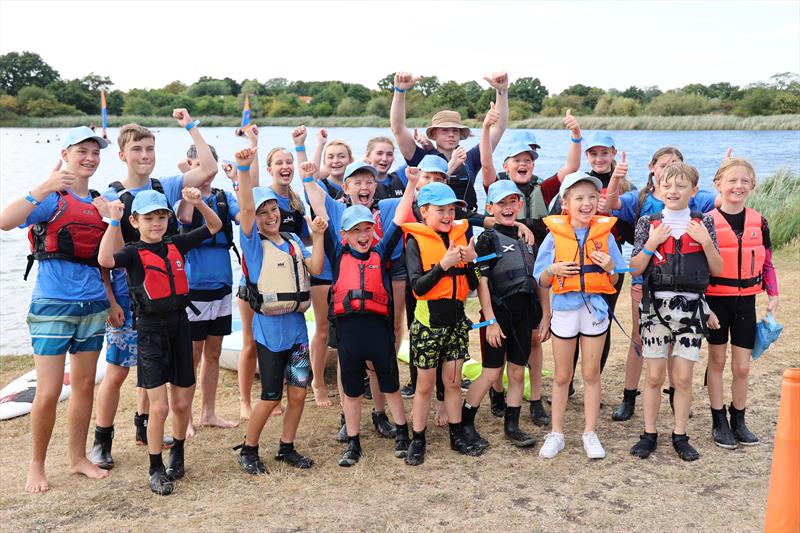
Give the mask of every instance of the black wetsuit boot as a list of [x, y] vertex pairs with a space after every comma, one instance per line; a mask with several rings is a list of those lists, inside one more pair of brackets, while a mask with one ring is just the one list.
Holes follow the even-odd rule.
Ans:
[[462, 417], [461, 428], [463, 436], [468, 443], [483, 450], [489, 446], [489, 442], [480, 436], [474, 425], [474, 420], [479, 406], [470, 406], [465, 400], [462, 405]]
[[633, 417], [636, 398], [639, 393], [636, 389], [631, 390], [627, 389], [624, 389], [622, 403], [613, 410], [612, 415], [612, 420], [617, 421], [626, 421]]
[[149, 475], [149, 486], [152, 492], [163, 496], [171, 494], [174, 489], [174, 484], [168, 477], [166, 474], [162, 458], [161, 453], [149, 455], [150, 462]]
[[174, 481], [183, 478], [185, 474], [184, 455], [184, 448], [185, 440], [174, 439], [174, 444], [170, 451], [168, 465], [166, 469], [166, 474], [169, 479]]
[[525, 448], [535, 445], [535, 438], [531, 435], [523, 431], [519, 427], [519, 422], [521, 407], [515, 407], [507, 406], [505, 411], [504, 424], [504, 432], [506, 437], [516, 446]]
[[94, 442], [88, 456], [90, 461], [102, 469], [109, 470], [113, 468], [114, 462], [111, 452], [114, 433], [114, 425], [107, 427], [96, 426]]
[[745, 409], [737, 410], [731, 402], [729, 408], [731, 429], [737, 441], [743, 445], [748, 446], [758, 445], [759, 441], [758, 437], [748, 429], [745, 423]]
[[490, 405], [491, 413], [496, 417], [501, 418], [505, 415], [506, 403], [504, 393], [495, 391], [492, 386], [489, 390]]

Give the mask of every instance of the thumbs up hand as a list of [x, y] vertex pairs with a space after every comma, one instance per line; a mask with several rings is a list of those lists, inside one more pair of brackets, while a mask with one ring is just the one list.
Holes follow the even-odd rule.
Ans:
[[451, 241], [449, 245], [448, 249], [444, 256], [440, 262], [441, 268], [446, 271], [455, 266], [461, 261], [461, 248], [457, 246]]
[[625, 178], [627, 174], [628, 170], [628, 166], [625, 151], [622, 150], [620, 160], [616, 164], [615, 168], [612, 174], [612, 178], [621, 179]]
[[472, 236], [467, 247], [461, 246], [459, 247], [460, 253], [461, 261], [469, 263], [470, 262], [477, 258], [477, 254], [475, 250], [475, 240]]
[[496, 108], [494, 102], [490, 102], [490, 109], [485, 116], [483, 124], [483, 128], [485, 129], [489, 128], [494, 125], [499, 121], [500, 115], [499, 111]]
[[574, 139], [579, 139], [581, 136], [581, 132], [579, 124], [577, 118], [572, 115], [571, 110], [569, 107], [566, 111], [565, 116], [562, 122], [563, 122], [565, 128], [571, 130]]

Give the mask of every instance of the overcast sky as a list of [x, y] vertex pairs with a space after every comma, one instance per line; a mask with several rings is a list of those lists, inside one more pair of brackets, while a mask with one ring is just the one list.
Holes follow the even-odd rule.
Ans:
[[415, 2], [342, 2], [127, 1], [57, 2], [0, 0], [0, 53], [26, 50], [38, 53], [65, 78], [81, 77], [91, 72], [111, 77], [117, 89], [161, 87], [176, 79], [189, 84], [201, 76], [266, 79], [273, 78], [359, 82], [371, 88], [387, 73], [399, 70], [460, 81], [479, 80], [492, 71], [507, 70], [512, 80], [524, 76], [538, 77], [551, 93], [575, 83], [622, 89], [631, 85], [676, 88], [692, 82], [709, 83], [728, 81], [738, 85], [764, 80], [781, 71], [800, 72], [800, 1], [689, 2], [607, 1], [583, 2]]

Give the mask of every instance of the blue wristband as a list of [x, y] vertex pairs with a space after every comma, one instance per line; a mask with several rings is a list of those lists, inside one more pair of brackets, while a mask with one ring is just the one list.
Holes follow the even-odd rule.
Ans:
[[407, 92], [406, 91], [406, 90], [399, 88], [395, 86], [394, 85], [393, 90], [394, 92], [403, 93]]
[[473, 263], [477, 263], [493, 259], [497, 257], [497, 253], [493, 253], [479, 257], [476, 257], [473, 261]]
[[478, 329], [497, 323], [497, 320], [495, 318], [482, 322], [471, 325], [471, 329]]
[[113, 227], [118, 227], [120, 226], [120, 222], [121, 221], [112, 219], [109, 221], [109, 225]]
[[303, 178], [303, 183], [310, 183], [315, 181], [315, 178], [312, 176], [308, 176], [310, 177]]
[[583, 137], [579, 137], [578, 139], [573, 139], [575, 138], [570, 137], [571, 142], [576, 143], [581, 143], [583, 139]]
[[196, 126], [200, 124], [200, 121], [198, 120], [194, 120], [185, 126], [186, 131], [189, 131]]
[[251, 167], [249, 166], [251, 165], [237, 165], [237, 170], [242, 171], [249, 171]]
[[234, 181], [233, 183], [232, 181], [232, 189], [235, 191], [239, 191], [239, 182]]
[[306, 151], [306, 147], [304, 145], [300, 145], [295, 147], [295, 151], [298, 152], [304, 152]]
[[35, 206], [40, 206], [41, 202], [37, 200], [29, 193], [25, 198], [25, 200]]
[[653, 257], [651, 256], [653, 256], [655, 252], [653, 252], [643, 247], [641, 250], [645, 255]]

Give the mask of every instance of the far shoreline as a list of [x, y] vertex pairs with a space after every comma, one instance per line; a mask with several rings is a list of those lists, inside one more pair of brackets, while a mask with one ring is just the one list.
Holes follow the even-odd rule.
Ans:
[[[582, 128], [589, 130], [652, 130], [675, 131], [731, 130], [754, 131], [800, 131], [800, 114], [744, 117], [729, 115], [656, 116], [621, 117], [617, 116], [578, 116]], [[327, 117], [295, 116], [289, 117], [260, 117], [252, 120], [262, 126], [294, 127], [301, 124], [311, 127], [368, 127], [389, 128], [389, 119], [376, 116], [365, 116], [349, 117], [331, 116]], [[93, 123], [99, 126], [102, 122], [100, 116], [80, 115], [76, 116], [42, 117], [17, 117], [0, 120], [0, 128], [67, 128]], [[123, 116], [108, 116], [109, 127], [118, 127], [133, 122], [149, 127], [173, 127], [175, 123], [173, 117], [139, 116]], [[509, 121], [508, 129], [563, 129], [561, 117], [533, 117], [526, 119]], [[200, 116], [203, 125], [209, 127], [236, 127], [240, 125], [240, 118], [232, 116]], [[430, 118], [408, 118], [407, 125], [413, 128], [423, 128], [430, 125]], [[481, 128], [481, 121], [474, 119], [465, 119], [465, 124], [472, 128]]]

